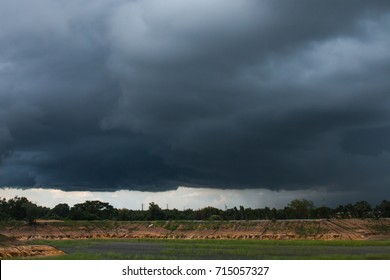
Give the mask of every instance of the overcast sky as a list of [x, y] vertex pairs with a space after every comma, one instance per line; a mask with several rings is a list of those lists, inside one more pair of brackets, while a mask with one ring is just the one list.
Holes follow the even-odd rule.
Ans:
[[209, 190], [236, 193], [241, 190], [251, 200], [250, 189], [268, 191], [276, 196], [282, 192], [309, 193], [318, 189], [318, 197], [324, 194], [357, 194], [353, 198], [378, 200], [390, 198], [390, 1], [330, 0], [242, 0], [238, 1], [208, 0], [0, 0], [0, 186], [12, 188], [39, 188], [69, 191], [110, 191], [127, 190], [162, 193], [184, 186], [197, 192]]

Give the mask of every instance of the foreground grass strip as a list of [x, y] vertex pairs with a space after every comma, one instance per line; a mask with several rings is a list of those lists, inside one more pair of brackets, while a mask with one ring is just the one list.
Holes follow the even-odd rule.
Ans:
[[53, 246], [67, 252], [67, 255], [44, 258], [45, 259], [73, 259], [77, 260], [82, 259], [94, 260], [101, 259], [269, 259], [292, 260], [313, 259], [324, 260], [328, 259], [332, 260], [355, 259], [383, 259], [390, 260], [390, 241], [329, 241], [285, 240], [281, 241], [273, 240], [171, 240], [149, 239], [86, 239], [84, 240], [43, 240], [29, 242], [33, 244], [43, 244]]

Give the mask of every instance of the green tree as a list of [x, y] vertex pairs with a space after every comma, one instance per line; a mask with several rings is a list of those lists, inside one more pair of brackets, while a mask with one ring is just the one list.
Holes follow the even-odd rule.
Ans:
[[68, 204], [64, 203], [59, 203], [61, 204], [58, 204], [50, 210], [49, 215], [51, 218], [55, 218], [64, 219], [68, 217], [70, 210], [70, 208]]
[[366, 201], [358, 201], [360, 202], [356, 202], [353, 206], [353, 216], [356, 218], [367, 218], [372, 216], [372, 208], [370, 204]]
[[151, 221], [152, 220], [163, 220], [165, 219], [165, 215], [163, 210], [159, 207], [159, 205], [153, 202], [151, 202], [150, 204], [149, 202], [149, 207], [147, 212], [147, 220]]
[[390, 218], [390, 201], [386, 200], [383, 200], [377, 207], [376, 205], [375, 211], [377, 214], [377, 216], [385, 218]]
[[314, 218], [323, 219], [329, 219], [333, 217], [334, 217], [334, 210], [328, 207], [324, 206], [316, 208], [315, 208], [313, 212]]
[[26, 204], [27, 206], [29, 202], [30, 203], [27, 198], [23, 197], [19, 197], [17, 196], [13, 198], [8, 200], [8, 208], [9, 214], [12, 219], [19, 220], [24, 220], [26, 217]]
[[273, 216], [272, 211], [269, 207], [265, 207], [264, 210], [264, 214], [263, 219], [268, 219], [266, 220], [272, 219]]
[[0, 220], [2, 220], [2, 221], [11, 219], [11, 215], [10, 214], [8, 201], [5, 198], [1, 199], [0, 197]]
[[195, 220], [195, 211], [192, 209], [185, 209], [185, 210], [180, 212], [179, 218], [182, 220]]
[[40, 213], [40, 209], [37, 205], [30, 202], [26, 202], [23, 206], [25, 208], [26, 216], [26, 220], [29, 225], [33, 225], [36, 223], [36, 219], [38, 218]]
[[214, 216], [213, 218], [216, 218], [216, 216], [222, 217], [223, 213], [224, 212], [220, 209], [213, 207], [209, 206], [195, 211], [195, 219], [198, 220], [207, 220]]
[[239, 206], [239, 212], [240, 218], [241, 220], [245, 220], [246, 218], [246, 214], [244, 206], [240, 205], [242, 206]]
[[286, 208], [287, 216], [287, 218], [292, 219], [290, 218], [297, 219], [306, 219], [311, 218], [313, 210], [314, 210], [314, 206], [313, 202], [305, 199], [295, 199], [290, 202]]
[[111, 219], [115, 217], [116, 213], [115, 208], [108, 203], [96, 200], [94, 201], [85, 201], [84, 203], [76, 204], [70, 209], [69, 215], [71, 219], [80, 220], [92, 220]]

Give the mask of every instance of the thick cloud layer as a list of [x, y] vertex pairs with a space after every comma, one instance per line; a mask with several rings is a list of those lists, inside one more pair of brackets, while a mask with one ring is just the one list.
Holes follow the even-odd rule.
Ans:
[[175, 188], [180, 185], [232, 188], [302, 189], [318, 187], [344, 191], [377, 192], [378, 196], [388, 195], [390, 156], [390, 38], [390, 1], [353, 1], [307, 0], [285, 1], [251, 0], [236, 1], [178, 0], [140, 0], [136, 1], [108, 0], [87, 1], [51, 0], [1, 0], [0, 6], [0, 186], [32, 187], [36, 186], [83, 190], [135, 189], [153, 191]]

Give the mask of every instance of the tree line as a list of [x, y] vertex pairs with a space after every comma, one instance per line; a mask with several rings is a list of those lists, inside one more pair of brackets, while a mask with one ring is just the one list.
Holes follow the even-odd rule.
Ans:
[[360, 201], [355, 203], [351, 203], [333, 208], [324, 206], [316, 207], [313, 202], [305, 199], [296, 199], [291, 201], [288, 205], [283, 208], [279, 209], [267, 207], [261, 208], [246, 208], [242, 206], [230, 208], [223, 210], [210, 206], [196, 210], [190, 209], [185, 209], [181, 211], [177, 209], [163, 209], [157, 204], [151, 201], [147, 210], [132, 210], [124, 208], [118, 209], [106, 202], [102, 202], [97, 200], [80, 203], [71, 207], [65, 203], [58, 204], [52, 208], [40, 206], [30, 201], [24, 197], [15, 197], [7, 200], [0, 198], [0, 221], [17, 220], [24, 220], [31, 224], [37, 219], [85, 220], [149, 221], [156, 220], [275, 220], [298, 219], [321, 219], [344, 218], [390, 218], [390, 201], [384, 200], [379, 204], [375, 206], [371, 206], [367, 201]]

